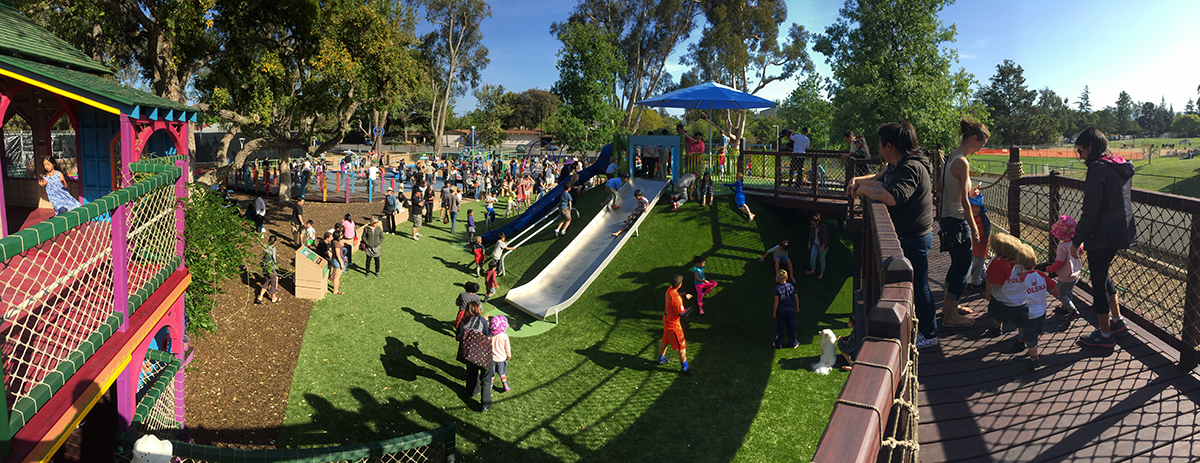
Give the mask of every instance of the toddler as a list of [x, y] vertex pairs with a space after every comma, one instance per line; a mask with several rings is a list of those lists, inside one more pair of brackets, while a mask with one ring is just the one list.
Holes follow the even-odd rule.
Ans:
[[306, 220], [305, 239], [305, 243], [310, 246], [314, 245], [316, 238], [313, 220]]
[[485, 248], [482, 242], [482, 236], [475, 236], [471, 242], [470, 249], [473, 255], [476, 272], [475, 276], [479, 277], [484, 270], [485, 254]]
[[473, 209], [467, 209], [467, 225], [469, 236], [469, 241], [473, 241], [475, 237], [476, 227], [476, 223], [473, 214]]
[[486, 293], [483, 302], [487, 302], [489, 298], [493, 296], [497, 292], [498, 284], [498, 263], [495, 261], [491, 261], [484, 276], [485, 280]]
[[1082, 265], [1080, 259], [1081, 246], [1073, 244], [1076, 222], [1070, 215], [1064, 215], [1051, 227], [1051, 234], [1061, 242], [1057, 245], [1055, 262], [1048, 267], [1047, 273], [1056, 275], [1057, 284], [1061, 305], [1055, 312], [1066, 315], [1068, 321], [1080, 317], [1079, 313], [1073, 303], [1072, 292], [1080, 274]]
[[976, 227], [980, 232], [981, 241], [972, 244], [972, 261], [968, 276], [968, 283], [965, 288], [975, 291], [983, 291], [983, 276], [990, 239], [991, 222], [987, 214], [987, 209], [979, 190], [979, 185], [975, 184], [970, 192], [968, 197]]
[[490, 330], [491, 334], [489, 338], [492, 344], [493, 368], [493, 381], [497, 375], [501, 380], [503, 392], [509, 392], [511, 389], [507, 381], [507, 361], [512, 357], [509, 337], [506, 332], [508, 325], [508, 319], [503, 315], [497, 315], [490, 318]]
[[493, 194], [490, 187], [485, 197], [486, 209], [486, 221], [489, 226], [493, 224], [496, 218], [495, 208], [495, 204], [497, 199]]
[[1016, 238], [1008, 234], [998, 233], [990, 237], [990, 245], [995, 254], [986, 271], [986, 281], [985, 298], [989, 299], [988, 310], [993, 319], [993, 325], [983, 333], [983, 337], [995, 337], [1002, 333], [1003, 323], [1011, 321], [1020, 324], [1019, 314], [1026, 314], [1029, 310], [1025, 304], [1025, 289], [1022, 283], [1023, 275], [1036, 264], [1032, 249], [1022, 243]]

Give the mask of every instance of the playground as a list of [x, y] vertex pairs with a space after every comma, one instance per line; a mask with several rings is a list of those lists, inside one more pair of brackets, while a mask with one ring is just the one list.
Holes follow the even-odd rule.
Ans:
[[[422, 228], [423, 241], [390, 235], [384, 240], [382, 278], [368, 278], [355, 268], [343, 277], [344, 296], [329, 296], [310, 305], [287, 296], [281, 303], [255, 305], [246, 284], [235, 280], [217, 315], [222, 330], [195, 342], [204, 359], [193, 364], [188, 385], [188, 419], [197, 442], [252, 447], [323, 446], [388, 439], [456, 422], [458, 451], [468, 461], [619, 461], [637, 457], [684, 457], [698, 461], [764, 461], [797, 456], [810, 458], [846, 374], [842, 372], [820, 377], [808, 369], [820, 352], [814, 338], [825, 327], [846, 335], [844, 318], [850, 307], [849, 241], [831, 226], [835, 240], [824, 280], [800, 273], [798, 288], [803, 298], [797, 325], [802, 346], [793, 350], [770, 349], [775, 324], [770, 314], [771, 264], [756, 261], [763, 251], [783, 239], [806, 243], [807, 231], [785, 226], [803, 220], [800, 212], [751, 206], [761, 212], [756, 222], [745, 222], [722, 196], [712, 208], [691, 201], [675, 212], [661, 203], [647, 217], [640, 230], [555, 325], [536, 320], [504, 304], [505, 291], [532, 278], [576, 237], [583, 225], [573, 225], [566, 236], [555, 240], [548, 230], [507, 257], [508, 274], [500, 278], [500, 293], [486, 304], [484, 310], [512, 318], [513, 358], [508, 369], [513, 391], [494, 394], [494, 410], [483, 415], [461, 396], [465, 369], [454, 358], [457, 345], [453, 338], [454, 299], [466, 281], [481, 282], [466, 270], [470, 257], [461, 244], [466, 234], [451, 237], [441, 222]], [[696, 253], [708, 256], [708, 274], [722, 284], [708, 301], [706, 315], [685, 317], [694, 375], [680, 376], [677, 362], [657, 367], [652, 356], [661, 330], [662, 295], [671, 274], [687, 274], [687, 264]], [[356, 217], [379, 211], [353, 204], [311, 204], [306, 212], [319, 223], [330, 223], [348, 211]], [[581, 223], [598, 214], [603, 189], [592, 189], [577, 199]], [[270, 208], [271, 233], [288, 234], [285, 209]], [[803, 267], [803, 249], [794, 250], [798, 270]], [[288, 356], [297, 359], [290, 377]]]

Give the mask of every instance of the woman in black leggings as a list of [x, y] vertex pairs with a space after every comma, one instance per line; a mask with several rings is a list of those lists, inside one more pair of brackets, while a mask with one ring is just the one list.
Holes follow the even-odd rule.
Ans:
[[1131, 181], [1134, 171], [1132, 164], [1108, 151], [1107, 138], [1097, 128], [1089, 127], [1076, 138], [1075, 147], [1078, 156], [1087, 166], [1082, 209], [1074, 237], [1076, 243], [1083, 243], [1087, 256], [1094, 307], [1098, 316], [1098, 330], [1081, 338], [1079, 344], [1112, 349], [1116, 343], [1114, 334], [1128, 329], [1120, 311], [1116, 289], [1110, 275], [1110, 267], [1119, 250], [1128, 249], [1138, 243], [1131, 201]]

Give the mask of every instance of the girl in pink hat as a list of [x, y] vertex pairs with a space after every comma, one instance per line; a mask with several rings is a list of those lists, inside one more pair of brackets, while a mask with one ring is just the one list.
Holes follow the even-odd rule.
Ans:
[[506, 317], [502, 315], [497, 315], [490, 318], [490, 325], [492, 346], [493, 364], [494, 373], [493, 378], [498, 375], [501, 380], [503, 393], [511, 390], [507, 381], [507, 360], [511, 359], [511, 347], [509, 337], [506, 331], [508, 327], [508, 321]]
[[1067, 320], [1071, 321], [1080, 316], [1073, 303], [1072, 292], [1080, 274], [1082, 265], [1080, 259], [1083, 246], [1075, 244], [1073, 240], [1075, 234], [1076, 222], [1070, 215], [1062, 215], [1051, 228], [1051, 235], [1061, 242], [1057, 246], [1055, 262], [1047, 268], [1047, 274], [1057, 274], [1057, 279], [1061, 306], [1055, 311], [1060, 314], [1066, 314]]

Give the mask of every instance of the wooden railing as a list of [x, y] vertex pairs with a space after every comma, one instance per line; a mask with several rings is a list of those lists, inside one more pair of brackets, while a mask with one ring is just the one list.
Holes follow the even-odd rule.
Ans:
[[892, 407], [897, 397], [909, 404], [915, 404], [915, 383], [909, 375], [915, 375], [915, 351], [912, 347], [915, 325], [913, 306], [913, 271], [910, 262], [905, 258], [886, 206], [877, 202], [865, 202], [864, 207], [864, 228], [862, 235], [861, 290], [857, 291], [854, 311], [856, 336], [863, 340], [856, 362], [834, 407], [829, 424], [821, 439], [814, 460], [822, 462], [861, 462], [876, 461], [880, 456], [895, 452], [892, 461], [910, 461], [916, 458], [908, 447], [884, 446], [885, 439], [895, 442], [915, 442], [916, 416], [912, 407]]
[[737, 168], [744, 176], [745, 188], [769, 191], [774, 197], [787, 196], [806, 197], [811, 200], [823, 199], [844, 200], [847, 186], [856, 175], [863, 175], [868, 172], [876, 172], [881, 163], [876, 155], [873, 159], [862, 160], [853, 158], [845, 158], [846, 151], [810, 150], [804, 153], [744, 150], [739, 151]]

